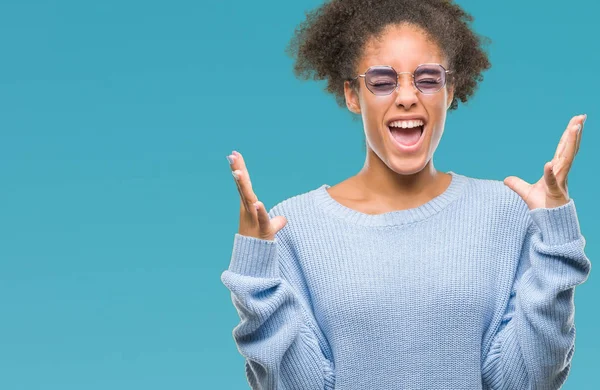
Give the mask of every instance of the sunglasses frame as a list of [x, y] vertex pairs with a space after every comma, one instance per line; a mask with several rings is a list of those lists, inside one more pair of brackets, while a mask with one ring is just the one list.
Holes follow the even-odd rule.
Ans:
[[[442, 65], [438, 63], [425, 63], [417, 65], [413, 72], [397, 72], [392, 66], [386, 65], [375, 65], [371, 66], [366, 70], [364, 74], [360, 74], [355, 77], [348, 80], [349, 81], [353, 81], [360, 77], [365, 78], [365, 86], [373, 95], [378, 96], [388, 96], [397, 90], [399, 82], [399, 78], [401, 74], [410, 74], [412, 78], [412, 83], [415, 88], [421, 93], [428, 95], [433, 94], [438, 92], [446, 86], [447, 82], [447, 74], [453, 73], [453, 70], [448, 70]], [[445, 76], [444, 79], [444, 84], [436, 91], [427, 93], [422, 91], [417, 87], [415, 83], [414, 74], [420, 67], [425, 65], [435, 65], [441, 67], [444, 71]], [[373, 68], [382, 68], [380, 67], [388, 68], [392, 69], [396, 74], [396, 84], [394, 88], [387, 94], [376, 94], [370, 89], [366, 83], [366, 76], [369, 71]]]

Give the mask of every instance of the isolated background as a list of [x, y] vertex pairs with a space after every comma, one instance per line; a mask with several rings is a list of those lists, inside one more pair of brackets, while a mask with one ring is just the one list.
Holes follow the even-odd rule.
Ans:
[[[296, 81], [284, 49], [296, 25], [321, 1], [231, 1], [227, 2], [110, 0], [104, 2], [4, 0], [0, 5], [0, 389], [247, 389], [243, 361], [230, 334], [240, 320], [219, 275], [228, 267], [239, 218], [239, 197], [225, 157], [234, 149], [244, 153], [257, 194], [267, 207], [326, 183], [333, 185], [358, 172], [364, 163], [362, 127], [323, 90], [324, 83]], [[474, 177], [501, 180], [512, 174], [531, 182], [539, 179], [571, 115], [589, 114], [580, 149], [570, 175], [570, 194], [575, 200], [588, 256], [594, 265], [600, 261], [598, 193], [599, 89], [598, 6], [590, 0], [573, 0], [569, 2], [463, 0], [458, 2], [475, 17], [476, 32], [493, 39], [489, 51], [493, 65], [472, 101], [448, 116], [445, 133], [434, 159], [437, 169]], [[576, 289], [576, 350], [570, 375], [564, 389], [598, 389], [600, 338], [597, 271], [593, 269], [588, 281]]]

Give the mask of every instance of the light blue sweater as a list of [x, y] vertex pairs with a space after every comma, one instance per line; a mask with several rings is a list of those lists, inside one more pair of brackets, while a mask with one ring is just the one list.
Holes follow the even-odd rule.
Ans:
[[285, 390], [496, 389], [559, 389], [568, 376], [575, 347], [574, 288], [586, 280], [592, 267], [584, 252], [585, 239], [581, 234], [574, 201], [560, 207], [530, 210], [521, 198], [501, 181], [468, 177], [449, 171], [453, 180], [444, 193], [416, 208], [369, 216], [344, 206], [329, 196], [327, 184], [280, 202], [269, 211], [269, 216], [284, 215], [289, 222], [271, 241], [235, 234], [230, 265], [220, 276], [242, 321], [232, 331], [239, 352], [245, 357], [245, 374], [251, 389]]

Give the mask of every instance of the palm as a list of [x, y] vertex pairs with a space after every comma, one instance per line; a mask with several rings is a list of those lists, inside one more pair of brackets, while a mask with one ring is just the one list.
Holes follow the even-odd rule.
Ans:
[[[547, 198], [547, 194], [551, 193], [551, 190], [547, 184], [544, 175], [537, 182], [530, 186], [529, 190], [525, 196], [524, 200], [528, 205], [530, 210], [538, 207], [551, 208], [555, 207], [560, 206], [560, 194], [555, 201], [549, 200]], [[567, 186], [565, 185], [564, 189], [562, 194], [566, 200], [565, 204], [569, 199]]]

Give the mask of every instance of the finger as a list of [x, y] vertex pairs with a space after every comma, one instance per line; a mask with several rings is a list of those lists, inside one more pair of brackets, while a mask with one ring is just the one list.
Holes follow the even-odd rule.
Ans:
[[253, 204], [257, 199], [257, 198], [252, 189], [251, 184], [247, 175], [244, 174], [248, 171], [234, 170], [236, 171], [232, 171], [237, 175], [238, 179], [236, 180], [239, 186], [239, 190], [242, 195], [240, 199], [243, 204], [246, 211], [253, 215], [256, 215], [256, 210]]
[[581, 129], [578, 135], [577, 142], [577, 144], [575, 154], [577, 154], [579, 150], [580, 145], [583, 131], [585, 126], [585, 122], [587, 118], [587, 115], [583, 115], [580, 124], [581, 122]]
[[265, 208], [263, 203], [260, 201], [258, 201], [253, 204], [256, 205], [256, 209], [258, 217], [259, 226], [261, 233], [268, 234], [270, 229], [270, 218]]
[[240, 198], [240, 204], [247, 212], [251, 212], [250, 211], [247, 205], [248, 202], [246, 201], [239, 183], [238, 172], [240, 172], [236, 170], [231, 172], [238, 191]]
[[244, 158], [239, 152], [235, 151], [233, 153], [236, 157], [234, 163], [234, 169], [238, 175], [239, 179], [238, 181], [240, 188], [242, 194], [247, 208], [253, 213], [256, 211], [253, 208], [252, 204], [258, 200], [258, 199], [253, 190], [251, 180]]
[[516, 176], [510, 176], [504, 179], [504, 184], [506, 185], [515, 192], [525, 201], [527, 201], [532, 185], [528, 183], [522, 179]]
[[547, 187], [553, 192], [556, 193], [559, 191], [557, 178], [554, 172], [554, 168], [552, 160], [551, 162], [547, 162], [544, 166], [544, 176]]
[[240, 197], [240, 206], [243, 206], [246, 212], [251, 212], [250, 211], [247, 205], [248, 202], [246, 201], [239, 183], [239, 176], [237, 171], [235, 168], [238, 164], [235, 162], [239, 159], [235, 154], [227, 155], [227, 160], [229, 161], [230, 167], [232, 170], [231, 172], [235, 182], [238, 193]]
[[556, 159], [557, 158], [563, 154], [565, 148], [569, 133], [569, 129], [578, 122], [577, 121], [578, 116], [573, 116], [575, 117], [572, 117], [567, 126], [561, 137], [559, 144], [555, 152], [554, 158]]
[[[571, 122], [567, 129], [566, 133], [568, 134], [570, 130], [574, 128], [576, 130], [579, 126], [580, 132], [574, 131], [576, 132], [576, 136], [574, 141], [575, 143], [575, 154], [577, 153], [580, 140], [581, 133], [586, 116], [584, 115], [579, 115], [574, 117]], [[566, 149], [568, 146], [568, 137], [566, 137], [563, 145], [562, 150], [560, 155], [565, 155]]]
[[566, 142], [563, 154], [559, 156], [558, 165], [558, 170], [553, 171], [555, 174], [559, 183], [563, 183], [565, 178], [569, 171], [572, 165], [575, 156], [575, 152], [577, 144], [577, 133], [581, 126], [578, 122], [576, 125], [569, 129], [569, 135]]
[[553, 160], [555, 160], [563, 153], [564, 149], [565, 141], [568, 137], [568, 130], [565, 130], [562, 135], [556, 150], [555, 153]]
[[[570, 134], [573, 128], [577, 128], [577, 124], [583, 124], [586, 118], [586, 115], [580, 115], [572, 118], [570, 122], [562, 136], [554, 157], [552, 160], [555, 174], [562, 170], [565, 165], [567, 160], [566, 149], [568, 145], [570, 139]], [[578, 147], [581, 137], [581, 132], [577, 135], [576, 142], [576, 149], [575, 154], [577, 153], [579, 146]]]

